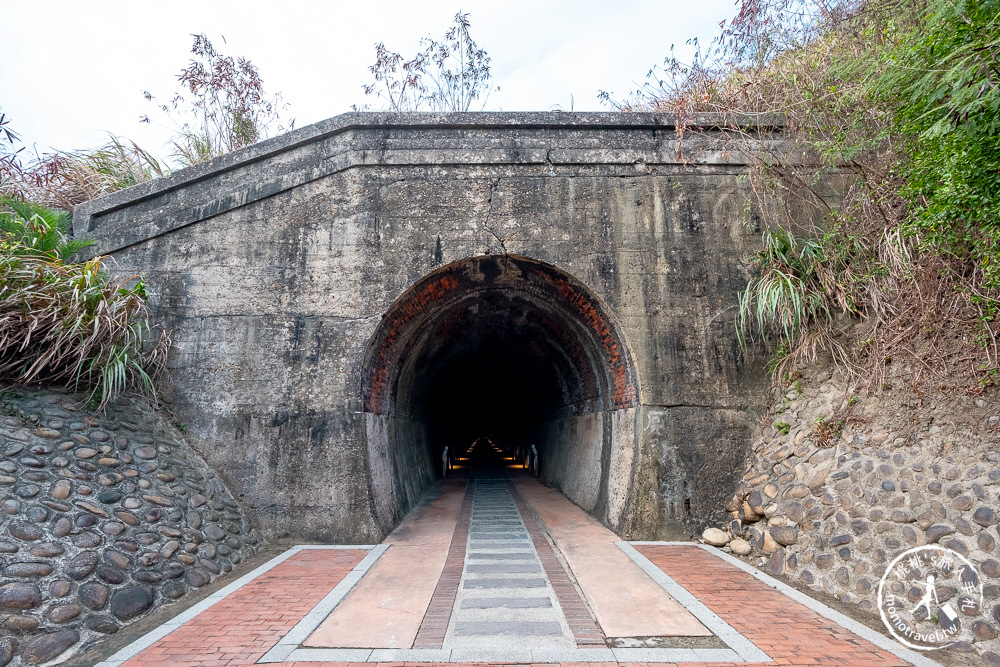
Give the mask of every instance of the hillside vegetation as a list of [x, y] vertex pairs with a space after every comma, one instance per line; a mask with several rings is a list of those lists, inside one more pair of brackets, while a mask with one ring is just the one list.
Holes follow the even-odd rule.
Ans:
[[[902, 381], [917, 390], [960, 388], [976, 393], [999, 381], [997, 334], [1000, 283], [1000, 3], [995, 0], [846, 0], [743, 0], [736, 18], [724, 25], [723, 35], [686, 65], [671, 57], [650, 72], [646, 85], [624, 100], [606, 99], [619, 110], [656, 110], [677, 113], [682, 130], [696, 112], [783, 114], [792, 148], [788, 157], [762, 154], [750, 144], [756, 132], [732, 130], [731, 139], [757, 158], [751, 177], [755, 208], [769, 224], [757, 259], [761, 270], [743, 295], [737, 326], [748, 339], [766, 339], [778, 345], [773, 365], [777, 379], [784, 379], [795, 365], [825, 348], [839, 364], [875, 389]], [[848, 175], [843, 201], [825, 199], [816, 184], [835, 175]], [[820, 227], [805, 226], [792, 213], [804, 204], [820, 208], [824, 222]]]

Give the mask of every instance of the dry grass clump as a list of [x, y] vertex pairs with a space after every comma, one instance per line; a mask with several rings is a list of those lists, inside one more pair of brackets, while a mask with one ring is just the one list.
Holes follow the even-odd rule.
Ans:
[[102, 195], [121, 190], [164, 175], [164, 168], [156, 158], [134, 143], [112, 135], [107, 144], [97, 149], [82, 151], [58, 152], [38, 156], [24, 164], [12, 160], [6, 169], [0, 169], [0, 194], [41, 204], [45, 207], [69, 211], [78, 205]]

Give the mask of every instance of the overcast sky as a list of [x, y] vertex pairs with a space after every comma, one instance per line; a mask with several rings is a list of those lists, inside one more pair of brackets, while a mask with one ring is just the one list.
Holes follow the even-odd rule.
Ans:
[[[381, 106], [381, 102], [364, 96], [360, 87], [370, 81], [376, 41], [409, 58], [416, 53], [421, 36], [441, 37], [457, 11], [470, 12], [471, 36], [492, 58], [493, 84], [501, 89], [490, 96], [487, 109], [508, 111], [564, 109], [582, 111], [605, 110], [596, 96], [601, 89], [622, 97], [641, 83], [647, 71], [666, 57], [673, 43], [681, 54], [687, 39], [698, 36], [706, 44], [719, 32], [719, 22], [735, 14], [734, 0], [576, 0], [378, 0], [343, 2], [336, 0], [290, 0], [283, 2], [200, 0], [141, 1], [0, 0], [0, 22], [4, 27], [0, 48], [0, 107], [29, 150], [70, 150], [99, 146], [110, 132], [133, 140], [158, 155], [164, 155], [172, 126], [143, 96], [144, 89], [166, 102], [179, 88], [176, 77], [189, 60], [193, 33], [205, 33], [220, 51], [249, 59], [257, 66], [268, 93], [281, 93], [298, 128], [350, 110], [351, 104]], [[139, 117], [148, 113], [154, 124], [140, 124]]]

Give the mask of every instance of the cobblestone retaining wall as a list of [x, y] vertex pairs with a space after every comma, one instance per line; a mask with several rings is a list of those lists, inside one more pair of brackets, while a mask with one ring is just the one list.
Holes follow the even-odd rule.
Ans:
[[223, 483], [186, 444], [164, 414], [126, 399], [110, 406], [104, 415], [93, 418], [80, 404], [81, 397], [52, 392], [0, 392], [3, 410], [0, 425], [0, 666], [41, 663], [81, 650], [163, 605], [213, 581], [259, 550], [258, 536]]
[[[902, 391], [869, 398], [827, 368], [813, 371], [775, 392], [773, 405], [760, 436], [753, 444], [752, 464], [727, 509], [729, 522], [703, 534], [706, 541], [745, 557], [769, 573], [833, 596], [877, 617], [877, 588], [888, 565], [900, 553], [917, 545], [940, 544], [969, 558], [983, 575], [985, 608], [967, 620], [975, 639], [951, 650], [979, 653], [985, 663], [1000, 665], [1000, 523], [1000, 446], [997, 427], [1000, 422], [1000, 406], [994, 398], [954, 390], [937, 396]], [[943, 586], [937, 590], [941, 605], [959, 593]], [[924, 592], [916, 586], [905, 593], [914, 605]]]

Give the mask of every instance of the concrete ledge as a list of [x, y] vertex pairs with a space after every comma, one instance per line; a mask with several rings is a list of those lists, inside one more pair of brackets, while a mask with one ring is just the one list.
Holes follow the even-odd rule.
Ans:
[[[691, 136], [683, 140], [684, 156], [680, 155], [680, 137], [675, 133], [676, 117], [671, 114], [641, 113], [564, 113], [560, 112], [492, 113], [352, 113], [340, 115], [171, 174], [82, 204], [74, 210], [73, 237], [95, 239], [95, 244], [80, 254], [87, 257], [111, 253], [139, 242], [286, 191], [319, 178], [359, 167], [478, 165], [545, 165], [551, 170], [567, 166], [621, 166], [634, 174], [654, 165], [742, 166], [748, 161], [725, 142]], [[779, 116], [699, 114], [686, 123], [707, 132], [740, 128], [767, 131], [780, 130], [784, 123]], [[126, 208], [129, 215], [115, 215]]]

